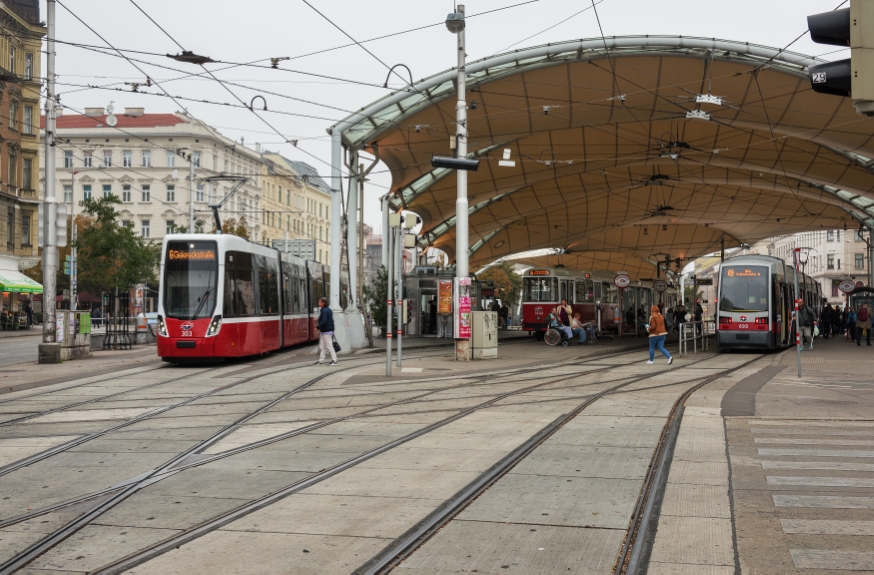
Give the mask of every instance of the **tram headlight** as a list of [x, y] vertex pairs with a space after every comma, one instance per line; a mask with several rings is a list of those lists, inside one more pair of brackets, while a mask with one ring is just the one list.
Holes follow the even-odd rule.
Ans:
[[157, 321], [158, 325], [158, 335], [165, 337], [169, 336], [168, 335], [165, 322], [163, 316], [158, 315]]
[[213, 319], [211, 323], [207, 333], [207, 337], [211, 337], [217, 335], [221, 329], [222, 321], [222, 315], [216, 315]]

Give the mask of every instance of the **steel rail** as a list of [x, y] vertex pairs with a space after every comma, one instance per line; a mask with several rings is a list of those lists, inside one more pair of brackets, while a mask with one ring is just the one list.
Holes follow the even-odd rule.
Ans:
[[[0, 404], [4, 404], [13, 402], [24, 399], [66, 391], [89, 385], [113, 380], [117, 378], [118, 374], [103, 379], [77, 384], [67, 387], [52, 390], [48, 390], [8, 399], [0, 400]], [[158, 366], [133, 373], [128, 375], [137, 375], [168, 368], [166, 365], [158, 365]], [[100, 377], [98, 376], [86, 376], [76, 377], [64, 383], [72, 382], [90, 377]], [[6, 393], [17, 393], [13, 391]], [[46, 384], [49, 385], [57, 385], [55, 384]]]
[[[658, 372], [637, 377], [603, 391], [589, 398], [571, 412], [560, 417], [542, 429], [530, 439], [518, 447], [464, 488], [380, 553], [353, 572], [356, 575], [374, 575], [390, 571], [405, 560], [472, 502], [562, 427], [598, 400], [632, 384], [666, 373], [678, 371], [713, 358], [720, 354], [715, 354], [665, 372]], [[698, 388], [708, 382], [738, 368], [734, 368], [708, 377], [694, 387]]]

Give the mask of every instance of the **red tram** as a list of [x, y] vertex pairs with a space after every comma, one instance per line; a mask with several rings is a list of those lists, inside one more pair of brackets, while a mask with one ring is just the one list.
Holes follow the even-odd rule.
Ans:
[[679, 300], [678, 290], [670, 285], [665, 292], [660, 294], [654, 290], [652, 281], [640, 281], [624, 290], [622, 295], [614, 284], [612, 276], [594, 272], [581, 272], [560, 268], [539, 268], [526, 271], [523, 280], [522, 313], [522, 328], [541, 339], [547, 328], [549, 312], [565, 299], [575, 313], [580, 313], [582, 321], [591, 321], [602, 330], [620, 332], [628, 309], [636, 315], [641, 306], [647, 318], [651, 305], [663, 303], [665, 308], [675, 307]]
[[324, 295], [330, 279], [329, 267], [229, 235], [180, 234], [165, 237], [163, 244], [158, 307], [157, 353], [163, 360], [176, 363], [189, 361], [257, 355], [287, 347], [317, 340], [318, 299]]

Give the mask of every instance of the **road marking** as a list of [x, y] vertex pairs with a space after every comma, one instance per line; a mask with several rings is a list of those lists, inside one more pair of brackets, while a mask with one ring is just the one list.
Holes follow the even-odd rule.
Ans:
[[769, 485], [796, 485], [811, 486], [834, 487], [874, 487], [874, 478], [864, 478], [810, 477], [774, 476], [767, 476], [767, 481]]
[[874, 438], [874, 432], [866, 430], [852, 429], [836, 430], [814, 429], [752, 429], [751, 427], [750, 432], [754, 434], [758, 433], [786, 435], [811, 435], [813, 434], [821, 436], [837, 436], [850, 435], [856, 437], [870, 437]]
[[874, 497], [825, 496], [789, 495], [772, 495], [776, 507], [782, 507], [817, 508], [840, 509], [874, 509]]
[[874, 446], [874, 441], [868, 440], [823, 439], [805, 438], [758, 437], [753, 439], [755, 443], [768, 444], [821, 445], [863, 446]]
[[864, 571], [874, 570], [874, 552], [852, 551], [843, 550], [837, 551], [821, 550], [791, 549], [790, 552], [796, 568], [803, 569], [853, 570]]
[[423, 370], [423, 368], [410, 367], [408, 368], [402, 368], [401, 371], [403, 373], [421, 373]]
[[783, 420], [779, 421], [751, 420], [746, 421], [752, 428], [770, 426], [781, 426], [796, 427], [800, 426], [809, 427], [827, 427], [874, 428], [874, 422], [842, 421], [819, 421], [799, 420], [787, 421]]
[[759, 455], [772, 456], [791, 456], [820, 457], [870, 457], [874, 458], [874, 451], [850, 450], [809, 449], [790, 449], [768, 448], [760, 448], [757, 450]]
[[831, 470], [854, 471], [874, 471], [874, 464], [866, 463], [834, 462], [805, 462], [783, 461], [773, 461], [763, 460], [761, 462], [764, 469], [791, 469], [814, 470]]
[[781, 519], [781, 523], [784, 533], [793, 534], [836, 535], [865, 536], [874, 535], [874, 521], [813, 520]]

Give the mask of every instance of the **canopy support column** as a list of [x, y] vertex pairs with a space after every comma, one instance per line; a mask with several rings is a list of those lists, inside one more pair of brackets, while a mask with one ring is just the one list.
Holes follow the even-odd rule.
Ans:
[[360, 224], [358, 211], [359, 181], [360, 176], [357, 151], [351, 151], [349, 155], [349, 164], [351, 176], [348, 187], [347, 216], [347, 253], [349, 276], [348, 311], [356, 311], [359, 305], [358, 296], [358, 276], [359, 228]]
[[331, 186], [332, 190], [331, 199], [330, 258], [329, 266], [331, 275], [330, 279], [329, 304], [333, 309], [339, 309], [341, 280], [342, 228], [342, 138], [340, 130], [333, 130], [332, 135], [332, 171]]

